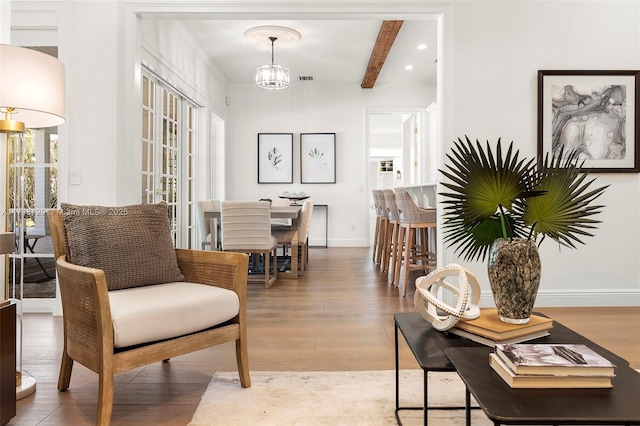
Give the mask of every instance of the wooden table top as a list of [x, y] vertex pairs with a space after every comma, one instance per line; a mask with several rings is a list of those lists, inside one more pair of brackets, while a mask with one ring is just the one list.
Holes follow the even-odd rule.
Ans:
[[[270, 210], [272, 218], [280, 218], [297, 219], [301, 210], [302, 206], [272, 206]], [[220, 210], [216, 210], [214, 211], [207, 211], [203, 213], [206, 218], [220, 218]]]

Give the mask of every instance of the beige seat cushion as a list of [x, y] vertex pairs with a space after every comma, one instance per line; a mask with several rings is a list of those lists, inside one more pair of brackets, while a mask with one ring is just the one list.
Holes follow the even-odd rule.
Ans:
[[183, 282], [169, 283], [110, 291], [109, 296], [114, 333], [114, 346], [119, 348], [171, 338], [199, 331], [225, 322], [235, 317], [239, 311], [239, 300], [237, 294], [230, 290], [202, 284]]

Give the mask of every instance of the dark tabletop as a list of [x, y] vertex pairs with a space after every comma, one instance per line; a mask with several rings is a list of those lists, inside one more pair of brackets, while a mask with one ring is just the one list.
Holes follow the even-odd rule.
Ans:
[[490, 419], [501, 423], [540, 424], [615, 424], [640, 424], [640, 373], [630, 368], [622, 358], [616, 356], [583, 338], [580, 342], [570, 341], [565, 343], [581, 343], [587, 345], [616, 364], [613, 388], [599, 389], [513, 389], [489, 366], [489, 354], [494, 351], [491, 347], [459, 348], [452, 347], [446, 350], [446, 354], [460, 376], [485, 413]]
[[[480, 347], [487, 348], [487, 346], [459, 336], [439, 331], [433, 328], [431, 324], [424, 319], [416, 312], [398, 313], [394, 314], [395, 323], [402, 334], [421, 368], [428, 371], [454, 371], [455, 369], [445, 354], [445, 350], [457, 347]], [[550, 331], [550, 335], [530, 341], [537, 343], [558, 343], [585, 344], [611, 361], [618, 367], [628, 366], [628, 361], [610, 352], [554, 320], [554, 326]], [[640, 393], [638, 399], [640, 400]]]
[[446, 356], [444, 351], [448, 348], [455, 347], [485, 347], [482, 344], [454, 335], [447, 334], [434, 329], [431, 324], [424, 319], [416, 312], [408, 313], [396, 313], [393, 317], [398, 328], [404, 337], [416, 360], [422, 369], [429, 371], [454, 371], [454, 368]]

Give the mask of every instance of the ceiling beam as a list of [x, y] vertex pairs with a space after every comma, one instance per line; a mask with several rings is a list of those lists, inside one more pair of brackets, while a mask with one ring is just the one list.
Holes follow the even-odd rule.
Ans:
[[361, 88], [366, 89], [372, 89], [384, 64], [388, 54], [403, 23], [403, 20], [388, 20], [383, 22], [381, 27], [375, 44], [364, 76], [361, 84]]

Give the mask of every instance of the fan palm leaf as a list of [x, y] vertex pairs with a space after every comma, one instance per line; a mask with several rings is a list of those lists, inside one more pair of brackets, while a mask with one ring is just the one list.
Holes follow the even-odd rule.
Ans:
[[519, 236], [523, 234], [522, 224], [509, 214], [513, 209], [514, 200], [533, 195], [531, 189], [533, 177], [533, 161], [518, 160], [518, 153], [513, 151], [512, 142], [503, 157], [501, 141], [497, 142], [495, 156], [488, 141], [485, 150], [478, 141], [474, 145], [467, 137], [465, 141], [458, 139], [451, 154], [447, 156], [451, 164], [446, 166], [447, 170], [439, 171], [452, 182], [442, 183], [449, 191], [440, 194], [448, 198], [444, 201], [444, 221], [445, 241], [457, 247], [457, 251], [467, 260], [475, 258], [484, 258], [489, 247], [496, 238]]
[[595, 224], [602, 222], [590, 217], [600, 212], [603, 206], [590, 204], [601, 195], [608, 186], [588, 190], [594, 180], [587, 181], [587, 174], [580, 172], [580, 168], [577, 164], [577, 154], [573, 152], [565, 156], [562, 150], [551, 158], [548, 153], [540, 167], [534, 188], [546, 191], [546, 196], [527, 199], [523, 205], [522, 215], [525, 225], [531, 227], [534, 240], [540, 235], [547, 236], [562, 245], [575, 248], [574, 243], [584, 244], [578, 236], [593, 236], [588, 230], [596, 228]]
[[530, 238], [541, 243], [547, 236], [562, 245], [575, 248], [575, 243], [582, 243], [580, 236], [593, 236], [589, 231], [599, 222], [591, 217], [600, 212], [603, 206], [592, 204], [607, 188], [588, 189], [594, 180], [587, 181], [587, 174], [581, 171], [577, 163], [577, 153], [565, 155], [561, 151], [556, 157], [547, 155], [543, 161], [519, 159], [519, 152], [514, 150], [511, 141], [504, 155], [500, 138], [497, 142], [494, 153], [488, 141], [485, 148], [476, 140], [475, 145], [465, 136], [465, 141], [458, 139], [447, 158], [446, 169], [439, 171], [448, 179], [442, 184], [447, 192], [442, 192], [444, 209], [443, 222], [444, 241], [466, 260], [485, 259], [491, 245], [496, 238]]

